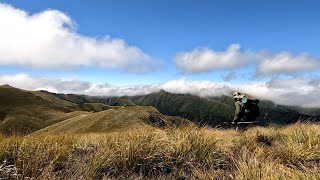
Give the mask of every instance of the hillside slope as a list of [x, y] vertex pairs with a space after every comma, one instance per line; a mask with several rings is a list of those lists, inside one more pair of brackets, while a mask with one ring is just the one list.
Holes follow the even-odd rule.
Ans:
[[[206, 98], [202, 98], [197, 96], [185, 94], [175, 94], [171, 93], [161, 90], [161, 91], [142, 96], [131, 97], [131, 99], [135, 104], [140, 105], [147, 105], [156, 107], [160, 112], [164, 114], [171, 115], [180, 116], [201, 124], [207, 124], [214, 127], [219, 126], [223, 124], [223, 122], [229, 122], [233, 119], [235, 110], [234, 101], [232, 97], [226, 96], [221, 96]], [[276, 104], [270, 101], [266, 101], [262, 100], [259, 104], [261, 114], [258, 120], [260, 125], [277, 124], [282, 125], [295, 122], [300, 119], [301, 120], [306, 119], [312, 116], [305, 115], [295, 111]]]
[[169, 115], [178, 116], [192, 120], [199, 124], [206, 124], [214, 126], [224, 122], [232, 119], [234, 111], [232, 107], [226, 104], [213, 100], [202, 98], [196, 96], [184, 94], [174, 94], [166, 92], [162, 90], [161, 92], [153, 93], [143, 96], [132, 97], [131, 99], [136, 105], [152, 106], [156, 107], [161, 113]]
[[127, 129], [150, 126], [158, 127], [179, 126], [183, 124], [188, 124], [188, 121], [178, 117], [169, 117], [163, 115], [153, 107], [132, 106], [130, 107], [120, 107], [99, 112], [95, 113], [89, 113], [67, 119], [59, 122], [40, 130], [35, 133], [89, 133], [106, 132], [110, 132], [122, 130]]
[[[184, 94], [174, 94], [162, 90], [158, 92], [140, 96], [126, 97], [113, 97], [109, 98], [99, 97], [82, 96], [76, 97], [76, 95], [70, 95], [53, 94], [58, 97], [64, 97], [64, 99], [80, 99], [85, 102], [92, 103], [92, 102], [101, 103], [112, 106], [132, 106], [136, 105], [145, 106], [151, 106], [155, 107], [163, 114], [174, 116], [179, 116], [193, 121], [199, 124], [206, 124], [214, 127], [219, 126], [225, 122], [229, 122], [233, 119], [234, 113], [234, 100], [228, 96], [222, 96], [203, 98], [194, 95]], [[277, 105], [270, 101], [266, 101], [262, 100], [259, 104], [261, 113], [261, 116], [257, 119], [261, 125], [275, 124], [279, 124], [281, 125], [295, 122], [299, 119], [306, 119], [312, 117], [296, 111], [284, 106]]]
[[[159, 126], [177, 125], [188, 122], [181, 117], [171, 117], [163, 115], [152, 107], [144, 107], [136, 106], [129, 100], [122, 100], [122, 98], [113, 98], [107, 100], [113, 105], [124, 105], [128, 104], [128, 107], [118, 106], [111, 106], [88, 99], [81, 95], [67, 94], [68, 95], [51, 93], [46, 91], [28, 91], [19, 89], [6, 85], [0, 87], [0, 134], [26, 134], [34, 132], [49, 126], [48, 130], [55, 132], [104, 132], [116, 129], [130, 128], [141, 125], [144, 126]], [[104, 98], [99, 101], [104, 101]]]
[[48, 93], [44, 93], [40, 91], [27, 91], [15, 88], [8, 85], [0, 86], [0, 134], [27, 134], [38, 130], [54, 123], [73, 117], [79, 116], [83, 114], [86, 114], [91, 111], [96, 112], [106, 110], [112, 107], [99, 103], [91, 103], [77, 104], [73, 102], [55, 97]]
[[112, 106], [135, 106], [136, 104], [132, 102], [132, 100], [128, 97], [113, 97], [109, 98], [97, 97], [92, 97], [88, 99], [90, 102], [101, 103]]
[[320, 108], [303, 107], [293, 106], [283, 106], [289, 109], [291, 109], [295, 111], [300, 112], [300, 113], [312, 116], [315, 116], [320, 117]]
[[60, 116], [64, 114], [72, 111], [72, 109], [64, 104], [53, 103], [44, 99], [39, 96], [37, 96], [31, 92], [22, 90], [5, 85], [0, 87], [0, 132], [6, 134], [17, 133], [22, 134], [35, 131], [43, 127], [43, 125], [47, 119], [49, 119]]
[[[26, 91], [6, 85], [0, 87], [0, 133], [5, 134], [27, 134], [57, 123], [75, 118], [74, 120], [85, 116], [89, 119], [99, 118], [92, 112], [98, 112], [112, 109], [114, 110], [121, 106], [132, 107], [123, 110], [130, 110], [135, 109], [137, 105], [142, 106], [153, 106], [162, 114], [170, 116], [177, 116], [188, 119], [195, 123], [209, 125], [213, 127], [219, 126], [225, 122], [229, 122], [233, 119], [234, 113], [234, 102], [232, 98], [227, 96], [204, 98], [192, 95], [184, 94], [173, 94], [162, 90], [156, 93], [141, 96], [104, 98], [70, 94], [57, 94], [44, 91]], [[261, 125], [276, 124], [286, 124], [294, 122], [301, 119], [310, 117], [289, 109], [285, 107], [276, 105], [268, 101], [262, 101], [259, 103], [261, 115], [258, 119]], [[127, 119], [132, 117], [123, 116], [122, 121]]]

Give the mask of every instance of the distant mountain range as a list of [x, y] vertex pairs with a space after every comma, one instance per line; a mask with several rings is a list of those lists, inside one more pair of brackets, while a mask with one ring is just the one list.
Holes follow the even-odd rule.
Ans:
[[[158, 109], [158, 111], [165, 115], [178, 116], [188, 119], [198, 124], [205, 124], [214, 127], [222, 125], [225, 122], [229, 122], [233, 119], [235, 107], [234, 106], [234, 100], [228, 96], [222, 96], [203, 98], [194, 95], [186, 94], [174, 94], [162, 90], [158, 92], [139, 96], [112, 97], [110, 98], [99, 97], [81, 96], [72, 94], [68, 95], [60, 94], [54, 94], [58, 97], [63, 96], [71, 96], [68, 99], [75, 103], [79, 103], [78, 99], [81, 99], [81, 102], [100, 103], [112, 106], [132, 106], [136, 105], [143, 106], [152, 106]], [[308, 108], [306, 108], [291, 106], [293, 107], [277, 105], [270, 101], [261, 100], [259, 104], [261, 115], [257, 120], [259, 121], [261, 125], [277, 124], [282, 125], [295, 122], [299, 120], [311, 119], [316, 120], [320, 117], [316, 112], [320, 112], [320, 108], [318, 109], [314, 108], [311, 114]], [[79, 96], [78, 98], [74, 97]], [[82, 100], [86, 99], [86, 101]]]
[[[129, 97], [117, 97], [109, 98], [70, 94], [58, 94], [45, 91], [28, 91], [15, 88], [8, 85], [0, 86], [0, 133], [5, 134], [26, 134], [38, 131], [45, 132], [94, 132], [109, 131], [142, 125], [158, 127], [169, 126], [177, 126], [193, 122], [200, 125], [206, 125], [216, 127], [232, 120], [234, 115], [234, 102], [231, 97], [225, 96], [205, 98], [187, 94], [175, 94], [164, 91], [164, 90], [146, 95]], [[269, 101], [262, 101], [259, 103], [261, 115], [258, 119], [261, 125], [276, 124], [285, 124], [292, 123], [298, 120], [304, 120], [310, 118], [319, 119], [317, 108], [312, 110], [312, 114], [303, 114], [309, 110], [297, 107], [291, 107], [279, 106]]]
[[[174, 94], [166, 92], [162, 90], [162, 91], [156, 93], [152, 93], [147, 95], [134, 97], [124, 97], [129, 99], [133, 102], [138, 105], [147, 105], [156, 107], [161, 113], [169, 115], [173, 115], [183, 117], [191, 120], [198, 123], [202, 124], [206, 124], [214, 127], [220, 125], [224, 122], [230, 122], [233, 118], [235, 109], [233, 97], [223, 96], [212, 97], [206, 98], [202, 98], [197, 96], [186, 94]], [[315, 117], [295, 111], [286, 107], [277, 105], [270, 101], [260, 101], [259, 105], [261, 113], [261, 116], [257, 119], [260, 123], [260, 125], [277, 124], [281, 125], [295, 122], [299, 119], [303, 120], [304, 119], [311, 118]]]

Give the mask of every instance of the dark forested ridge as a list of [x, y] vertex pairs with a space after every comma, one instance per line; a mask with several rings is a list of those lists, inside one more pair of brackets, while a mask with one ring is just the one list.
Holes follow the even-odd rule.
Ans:
[[149, 106], [153, 106], [157, 108], [160, 112], [164, 114], [178, 116], [186, 118], [191, 120], [199, 124], [205, 124], [215, 126], [232, 119], [234, 111], [232, 107], [226, 104], [222, 103], [218, 101], [207, 99], [192, 95], [184, 94], [173, 94], [162, 90], [162, 91], [156, 93], [152, 93], [144, 96], [131, 97], [131, 99], [134, 103], [138, 105]]
[[[161, 90], [160, 92], [148, 94], [148, 95], [133, 97], [131, 98], [134, 103], [138, 105], [150, 105], [156, 107], [161, 113], [171, 115], [176, 115], [198, 122], [204, 123], [213, 126], [219, 125], [223, 122], [229, 122], [233, 119], [234, 113], [234, 101], [232, 97], [224, 96], [206, 98], [202, 98], [197, 96], [185, 94], [175, 94], [167, 92]], [[276, 124], [286, 124], [294, 122], [300, 119], [305, 119], [309, 117], [305, 115], [276, 104], [270, 101], [261, 101], [259, 105], [261, 113], [261, 116], [257, 119], [261, 125]]]

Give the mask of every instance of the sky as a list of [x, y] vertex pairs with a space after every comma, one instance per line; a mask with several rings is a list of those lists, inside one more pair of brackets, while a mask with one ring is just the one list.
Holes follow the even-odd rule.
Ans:
[[20, 88], [31, 90], [38, 90], [42, 89], [58, 93], [73, 93], [100, 96], [115, 96], [148, 94], [162, 89], [174, 93], [186, 93], [195, 94], [203, 97], [210, 96], [230, 95], [235, 91], [240, 91], [262, 99], [271, 100], [278, 104], [312, 107], [320, 107], [320, 53], [319, 49], [320, 35], [320, 2], [313, 0], [270, 0], [266, 1], [242, 0], [157, 0], [108, 0], [102, 1], [90, 0], [46, 0], [38, 1], [0, 0], [0, 84], [7, 84]]

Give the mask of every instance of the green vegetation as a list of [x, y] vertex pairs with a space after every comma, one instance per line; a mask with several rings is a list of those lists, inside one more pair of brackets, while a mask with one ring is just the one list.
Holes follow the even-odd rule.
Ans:
[[42, 90], [38, 92], [39, 94], [46, 95], [52, 98], [59, 99], [69, 102], [71, 102], [75, 104], [80, 104], [88, 102], [87, 98], [89, 97], [84, 95], [68, 94], [59, 94], [46, 91]]
[[309, 108], [305, 107], [291, 106], [286, 106], [286, 108], [294, 110], [303, 114], [309, 115], [312, 116], [318, 116], [319, 119], [320, 115], [320, 108]]
[[[179, 116], [190, 120], [198, 124], [210, 125], [212, 127], [220, 126], [224, 124], [224, 122], [229, 122], [233, 119], [234, 113], [234, 101], [231, 97], [222, 95], [222, 96], [202, 98], [197, 96], [186, 94], [174, 94], [162, 90], [158, 92], [146, 95], [129, 97], [113, 97], [109, 98], [99, 97], [92, 97], [80, 95], [79, 96], [71, 94], [65, 95], [46, 92], [47, 94], [63, 100], [68, 100], [73, 103], [101, 103], [110, 106], [133, 106], [137, 105], [144, 106], [151, 106], [155, 107], [163, 114], [174, 116]], [[309, 119], [311, 117], [315, 120], [320, 118], [318, 116], [310, 116], [310, 115], [315, 115], [318, 109], [312, 109], [312, 114], [310, 112], [311, 110], [307, 108], [289, 107], [277, 105], [270, 101], [262, 100], [259, 104], [261, 115], [257, 120], [259, 121], [259, 125], [264, 125], [275, 124], [284, 125], [289, 123], [293, 123], [299, 120]]]
[[40, 133], [22, 137], [18, 136], [0, 136], [0, 162], [4, 162], [0, 166], [0, 177], [47, 179], [122, 179], [228, 179], [320, 179], [320, 173], [319, 163], [320, 157], [320, 125], [299, 123], [280, 128], [272, 127], [260, 127], [252, 128], [243, 133], [232, 130], [219, 130], [207, 128], [200, 128], [193, 126], [186, 126], [178, 128], [173, 127], [161, 129], [154, 127], [137, 127], [125, 130], [106, 133], [54, 134]]
[[[213, 127], [219, 126], [225, 122], [231, 122], [234, 116], [234, 101], [231, 97], [225, 96], [206, 98], [201, 98], [197, 96], [185, 94], [174, 94], [166, 92], [162, 90], [157, 93], [153, 93], [143, 96], [131, 97], [131, 99], [135, 104], [140, 105], [144, 105], [153, 106], [157, 108], [160, 112], [164, 114], [178, 116], [183, 117], [197, 123], [209, 125]], [[278, 124], [283, 125], [290, 123], [292, 123], [301, 118], [306, 119], [310, 117], [294, 111], [277, 105], [269, 101], [261, 101], [259, 104], [261, 115], [258, 119], [260, 125]]]
[[131, 98], [134, 103], [138, 105], [149, 106], [153, 106], [157, 108], [160, 112], [164, 114], [183, 117], [189, 119], [198, 124], [205, 124], [213, 126], [219, 125], [225, 121], [230, 121], [233, 117], [234, 113], [234, 109], [230, 106], [220, 102], [199, 97], [191, 95], [181, 94], [174, 94], [163, 91], [156, 93], [152, 93], [148, 95], [135, 97]]
[[106, 98], [100, 97], [102, 98], [95, 97], [89, 98], [89, 101], [92, 102], [96, 102], [106, 104], [112, 106], [135, 106], [135, 105], [129, 98], [125, 97], [118, 97]]

